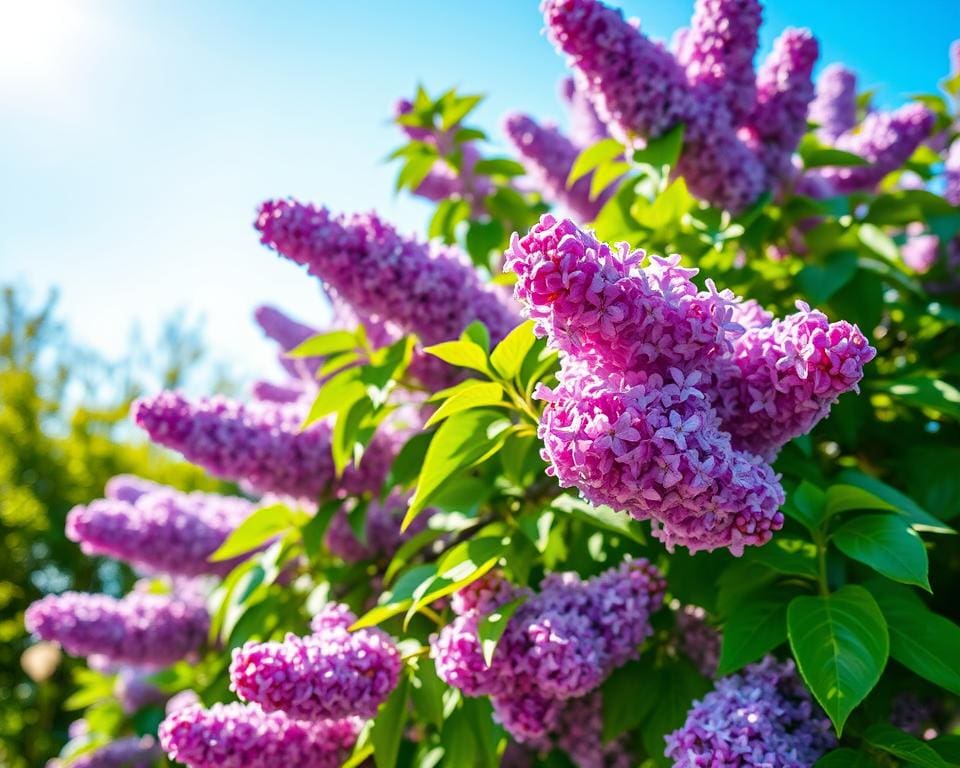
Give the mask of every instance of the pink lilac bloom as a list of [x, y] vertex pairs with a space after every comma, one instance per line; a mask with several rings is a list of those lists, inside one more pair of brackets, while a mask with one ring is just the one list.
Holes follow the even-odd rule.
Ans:
[[875, 357], [876, 351], [856, 325], [843, 321], [831, 323], [825, 314], [797, 301], [798, 312], [764, 326], [749, 329], [733, 342], [733, 354], [717, 365], [715, 387], [707, 392], [736, 447], [748, 450], [770, 461], [789, 440], [810, 431], [826, 415], [842, 393], [858, 390], [864, 366]]
[[359, 494], [378, 490], [388, 470], [395, 447], [393, 437], [380, 430], [366, 450], [359, 467], [349, 466], [339, 481], [335, 476], [331, 447], [331, 425], [324, 420], [302, 431], [300, 427], [306, 412], [302, 403], [286, 404], [258, 401], [246, 404], [221, 396], [190, 401], [181, 393], [168, 391], [136, 401], [132, 409], [135, 422], [146, 431], [152, 441], [179, 452], [187, 459], [223, 479], [243, 482], [245, 486], [259, 493], [275, 493], [298, 498], [315, 499], [321, 495]]
[[105, 498], [114, 500], [133, 503], [142, 495], [166, 487], [158, 483], [130, 474], [122, 474], [113, 477], [107, 481], [105, 488]]
[[758, 71], [756, 105], [743, 130], [749, 144], [755, 148], [767, 174], [767, 186], [772, 187], [780, 180], [789, 177], [792, 166], [792, 155], [805, 131], [809, 106], [814, 97], [812, 73], [819, 51], [818, 43], [809, 30], [789, 28], [778, 37], [771, 52]]
[[124, 712], [129, 715], [133, 714], [146, 707], [156, 705], [161, 705], [168, 699], [167, 694], [152, 681], [152, 671], [128, 667], [123, 669], [118, 673], [114, 686], [114, 696], [119, 701]]
[[355, 718], [340, 720], [298, 721], [280, 712], [264, 712], [258, 705], [234, 703], [215, 704], [207, 710], [197, 704], [189, 705], [168, 715], [158, 729], [160, 744], [171, 760], [191, 768], [276, 768], [280, 766], [295, 766], [299, 768], [338, 768], [349, 757], [362, 723]]
[[179, 710], [191, 705], [200, 703], [200, 697], [193, 689], [186, 689], [171, 696], [167, 702], [165, 708], [165, 713], [169, 715]]
[[837, 139], [840, 135], [854, 127], [857, 122], [857, 95], [856, 90], [857, 82], [855, 73], [841, 64], [833, 63], [823, 69], [817, 81], [816, 94], [808, 109], [808, 119], [818, 125], [817, 134], [825, 142], [830, 143]]
[[[618, 567], [585, 581], [575, 574], [552, 574], [543, 580], [540, 592], [532, 596], [529, 591], [489, 584], [454, 607], [473, 605], [431, 639], [431, 651], [440, 677], [468, 695], [490, 695], [496, 716], [515, 738], [529, 743], [543, 737], [556, 723], [565, 701], [594, 691], [615, 668], [639, 656], [641, 643], [651, 634], [650, 615], [661, 607], [665, 583], [657, 570], [645, 560], [628, 560]], [[511, 616], [488, 667], [485, 662], [475, 630], [483, 615], [478, 608], [493, 610], [506, 598], [524, 600]], [[478, 595], [492, 596], [473, 604]]]
[[945, 187], [944, 196], [952, 205], [960, 206], [960, 140], [955, 140], [951, 145], [947, 153], [944, 166], [945, 174]]
[[[69, 764], [70, 768], [152, 768], [161, 756], [161, 752], [155, 740], [149, 736], [138, 737], [132, 736], [116, 740], [70, 760]], [[58, 759], [47, 763], [47, 768], [59, 768], [65, 764]]]
[[327, 548], [331, 553], [349, 563], [372, 559], [389, 559], [402, 543], [425, 528], [429, 519], [429, 513], [420, 514], [403, 533], [399, 528], [408, 507], [408, 495], [395, 491], [382, 501], [375, 498], [370, 501], [364, 512], [363, 541], [359, 540], [353, 529], [347, 509], [342, 507], [332, 518], [325, 533], [324, 541]]
[[600, 119], [589, 97], [584, 88], [578, 86], [575, 77], [566, 77], [561, 80], [560, 87], [560, 96], [568, 108], [570, 127], [570, 139], [579, 149], [585, 149], [610, 136], [605, 125]]
[[236, 561], [213, 563], [207, 559], [256, 507], [246, 499], [197, 492], [185, 493], [162, 486], [140, 496], [132, 503], [108, 499], [96, 500], [87, 505], [76, 506], [67, 514], [66, 527], [67, 538], [80, 544], [83, 552], [89, 555], [105, 555], [156, 571], [185, 576], [195, 576], [207, 573], [223, 575], [236, 566]]
[[406, 332], [415, 333], [425, 345], [455, 339], [473, 320], [485, 323], [494, 342], [502, 339], [518, 322], [517, 316], [495, 289], [484, 285], [476, 272], [459, 251], [451, 247], [426, 245], [414, 239], [404, 237], [374, 214], [334, 216], [328, 210], [291, 201], [271, 201], [263, 204], [256, 225], [261, 234], [261, 240], [287, 258], [308, 268], [309, 273], [320, 278], [360, 312], [388, 320]]
[[697, 0], [690, 27], [678, 40], [676, 50], [679, 63], [684, 66], [689, 84], [694, 86], [702, 84], [717, 92], [728, 109], [735, 123], [739, 123], [749, 115], [754, 106], [756, 91], [753, 61], [758, 45], [758, 32], [762, 15], [762, 9], [758, 0]]
[[923, 274], [931, 270], [938, 262], [940, 240], [936, 235], [928, 234], [909, 235], [901, 247], [901, 255], [904, 262], [908, 267], [919, 274]]
[[44, 640], [58, 642], [67, 653], [76, 656], [103, 655], [113, 662], [151, 668], [166, 666], [197, 652], [205, 642], [210, 618], [202, 605], [165, 595], [132, 592], [120, 600], [101, 594], [66, 592], [59, 595], [50, 595], [32, 604], [25, 613], [26, 628]]
[[322, 620], [313, 624], [314, 634], [304, 637], [288, 634], [282, 642], [249, 642], [234, 651], [230, 667], [231, 687], [242, 700], [255, 702], [268, 711], [282, 711], [295, 719], [316, 720], [327, 718], [337, 719], [355, 715], [364, 718], [374, 717], [378, 708], [397, 684], [402, 663], [399, 650], [390, 636], [377, 628], [363, 628], [352, 632], [344, 625], [347, 619], [357, 620], [340, 606], [329, 608], [334, 620]]
[[819, 174], [840, 193], [871, 190], [889, 173], [901, 167], [930, 134], [934, 124], [934, 114], [925, 106], [918, 103], [911, 103], [891, 112], [880, 112], [867, 115], [860, 126], [839, 136], [834, 143], [835, 147], [858, 155], [868, 161], [867, 165], [847, 167], [825, 168]]
[[517, 152], [530, 178], [546, 200], [560, 206], [578, 219], [588, 221], [594, 219], [615, 188], [616, 179], [593, 200], [590, 194], [593, 174], [587, 174], [571, 186], [566, 183], [579, 152], [578, 148], [554, 126], [547, 124], [541, 125], [526, 115], [515, 113], [508, 116], [503, 123], [504, 133]]
[[792, 660], [781, 663], [769, 656], [762, 661], [717, 682], [713, 691], [694, 704], [683, 726], [666, 736], [667, 748], [665, 754], [677, 768], [700, 768], [707, 766], [782, 768], [808, 768], [836, 744], [828, 718], [812, 699], [808, 691], [798, 677]]

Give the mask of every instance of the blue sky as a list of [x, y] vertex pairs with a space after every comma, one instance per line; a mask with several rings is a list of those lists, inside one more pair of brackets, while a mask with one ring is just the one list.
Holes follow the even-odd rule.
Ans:
[[[477, 119], [494, 137], [502, 114], [518, 108], [540, 117], [563, 120], [555, 93], [565, 65], [543, 37], [536, 0], [486, 0], [482, 3], [423, 0], [306, 3], [167, 0], [36, 0], [26, 3], [0, 1], [0, 281], [19, 281], [40, 298], [51, 285], [61, 290], [61, 310], [78, 339], [111, 357], [123, 352], [135, 321], [149, 333], [175, 310], [205, 316], [208, 341], [244, 375], [275, 375], [272, 352], [251, 323], [251, 310], [259, 302], [272, 302], [307, 320], [322, 321], [326, 313], [313, 280], [259, 245], [250, 223], [259, 200], [288, 194], [343, 210], [376, 208], [411, 231], [426, 222], [427, 208], [391, 193], [394, 169], [381, 160], [399, 141], [388, 119], [392, 102], [422, 81], [432, 90], [450, 86], [490, 94]], [[858, 71], [862, 87], [878, 87], [879, 104], [893, 107], [913, 92], [931, 91], [946, 72], [948, 43], [960, 35], [960, 6], [953, 0], [926, 0], [908, 5], [890, 0], [774, 0], [766, 5], [762, 41], [764, 53], [785, 25], [810, 26], [821, 40], [821, 64], [841, 60]], [[619, 4], [651, 35], [666, 39], [689, 18], [694, 0], [631, 0]]]

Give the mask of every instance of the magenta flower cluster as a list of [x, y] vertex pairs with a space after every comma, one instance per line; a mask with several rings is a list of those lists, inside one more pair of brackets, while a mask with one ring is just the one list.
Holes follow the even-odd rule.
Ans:
[[357, 719], [306, 721], [295, 720], [280, 712], [265, 712], [256, 704], [235, 703], [215, 704], [207, 710], [195, 703], [172, 711], [159, 727], [160, 744], [171, 760], [191, 768], [276, 768], [280, 766], [295, 766], [299, 768], [338, 768], [349, 757], [362, 723]]
[[624, 20], [622, 13], [594, 0], [542, 0], [548, 36], [566, 56], [611, 134], [631, 146], [642, 146], [680, 124], [685, 125], [684, 148], [677, 169], [695, 195], [715, 205], [738, 212], [780, 181], [805, 127], [807, 107], [813, 95], [811, 76], [818, 44], [806, 30], [787, 30], [776, 42], [773, 51], [755, 78], [753, 68], [761, 12], [757, 0], [698, 0], [690, 29], [679, 36], [676, 55], [643, 35], [638, 24]]
[[[574, 573], [552, 574], [544, 579], [538, 594], [503, 583], [486, 583], [453, 602], [456, 618], [431, 639], [431, 652], [440, 678], [469, 695], [490, 695], [497, 716], [509, 733], [521, 741], [535, 741], [554, 729], [565, 702], [595, 690], [615, 668], [639, 656], [641, 643], [651, 634], [650, 615], [661, 607], [665, 583], [658, 571], [645, 560], [629, 560], [617, 567], [585, 581]], [[510, 617], [488, 667], [485, 661], [477, 633], [479, 621], [513, 600], [523, 601]]]
[[336, 719], [352, 716], [371, 718], [397, 684], [402, 663], [398, 649], [390, 636], [377, 628], [362, 628], [350, 633], [349, 626], [357, 619], [342, 606], [334, 606], [319, 615], [312, 625], [313, 634], [304, 637], [288, 634], [282, 642], [250, 642], [234, 651], [230, 667], [231, 687], [241, 699], [259, 704], [268, 712], [281, 711], [293, 718], [307, 720]]
[[693, 551], [726, 547], [738, 555], [746, 545], [764, 544], [782, 524], [783, 492], [771, 468], [766, 463], [786, 441], [811, 429], [842, 392], [855, 388], [874, 352], [857, 328], [844, 322], [829, 324], [824, 316], [803, 306], [798, 313], [776, 323], [760, 308], [712, 285], [701, 292], [690, 279], [697, 271], [679, 267], [679, 258], [653, 258], [644, 266], [644, 253], [623, 244], [616, 250], [568, 221], [546, 215], [524, 238], [514, 236], [505, 266], [517, 274], [515, 295], [536, 323], [536, 331], [564, 354], [556, 388], [539, 387], [537, 396], [546, 401], [539, 430], [548, 467], [564, 487], [576, 486], [591, 503], [606, 504], [652, 522], [654, 534], [670, 548], [679, 543]]
[[781, 663], [769, 656], [762, 661], [745, 668], [742, 672], [719, 680], [714, 689], [692, 707], [683, 726], [666, 737], [666, 754], [677, 768], [700, 768], [707, 766], [782, 768], [806, 768], [835, 745], [830, 723], [797, 676], [793, 660]]
[[101, 655], [115, 663], [122, 663], [146, 667], [162, 667], [178, 661], [199, 650], [205, 642], [210, 618], [202, 605], [165, 595], [133, 592], [120, 599], [101, 594], [66, 592], [59, 595], [49, 595], [32, 604], [26, 611], [25, 622], [27, 629], [45, 640], [58, 642], [68, 654], [79, 656]]
[[84, 553], [90, 555], [106, 555], [155, 571], [184, 576], [193, 576], [209, 573], [224, 575], [237, 561], [209, 562], [208, 558], [253, 510], [256, 505], [246, 499], [197, 492], [183, 493], [171, 488], [157, 486], [138, 495], [130, 502], [109, 498], [95, 501], [87, 505], [74, 507], [68, 514], [66, 522], [66, 537], [80, 544]]
[[857, 81], [855, 73], [843, 65], [834, 63], [825, 67], [818, 78], [815, 97], [809, 107], [808, 118], [818, 125], [817, 133], [820, 138], [829, 143], [854, 127], [857, 122], [857, 98], [856, 89]]
[[610, 137], [605, 125], [599, 117], [589, 97], [584, 88], [578, 86], [576, 79], [572, 77], [566, 77], [561, 80], [560, 87], [560, 95], [568, 110], [570, 129], [570, 139], [575, 146], [582, 149], [589, 147], [601, 140]]
[[425, 345], [455, 339], [473, 321], [483, 321], [494, 340], [502, 339], [519, 321], [500, 293], [483, 284], [476, 272], [459, 251], [451, 247], [431, 246], [403, 236], [373, 213], [334, 217], [327, 209], [290, 201], [270, 201], [263, 204], [256, 225], [261, 234], [261, 240], [287, 258], [305, 267], [360, 312], [389, 320], [404, 331], [416, 334]]
[[[117, 739], [105, 745], [71, 759], [68, 765], [72, 768], [151, 768], [162, 755], [155, 740], [149, 736], [137, 737], [131, 736]], [[63, 761], [54, 760], [47, 763], [47, 768], [61, 768]]]
[[394, 437], [381, 428], [370, 443], [358, 468], [351, 465], [337, 480], [331, 450], [331, 425], [323, 420], [302, 431], [300, 426], [306, 413], [304, 403], [288, 404], [260, 401], [245, 404], [220, 396], [191, 401], [178, 392], [167, 391], [136, 401], [133, 407], [134, 420], [154, 442], [180, 452], [186, 459], [223, 479], [241, 482], [255, 492], [280, 494], [313, 500], [322, 495], [359, 494], [378, 490], [387, 472], [396, 447]]

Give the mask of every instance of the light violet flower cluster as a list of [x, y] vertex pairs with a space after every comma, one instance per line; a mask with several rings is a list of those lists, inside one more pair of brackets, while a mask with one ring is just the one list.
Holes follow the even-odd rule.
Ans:
[[706, 620], [706, 611], [699, 606], [685, 605], [679, 607], [675, 613], [675, 629], [682, 652], [689, 658], [700, 673], [705, 677], [712, 678], [716, 672], [720, 658], [721, 644], [720, 634]]
[[409, 498], [406, 494], [394, 491], [382, 502], [375, 498], [370, 501], [364, 513], [363, 542], [358, 538], [352, 527], [348, 510], [342, 507], [331, 519], [324, 536], [325, 545], [330, 553], [349, 563], [355, 563], [365, 560], [390, 558], [402, 543], [425, 528], [429, 518], [429, 513], [420, 514], [405, 531], [401, 533], [401, 523], [408, 507]]
[[738, 555], [746, 545], [764, 544], [784, 521], [779, 509], [784, 497], [777, 478], [766, 462], [789, 440], [810, 430], [842, 392], [856, 388], [864, 365], [876, 354], [856, 327], [844, 322], [830, 324], [825, 316], [800, 304], [800, 312], [776, 322], [758, 306], [712, 286], [700, 292], [690, 279], [697, 271], [680, 268], [677, 257], [644, 261], [643, 251], [632, 252], [625, 243], [615, 250], [571, 222], [546, 215], [523, 239], [515, 235], [505, 265], [518, 276], [514, 294], [536, 322], [536, 331], [564, 354], [557, 388], [540, 387], [537, 395], [547, 402], [538, 428], [549, 469], [565, 487], [574, 486], [592, 503], [609, 505], [652, 523], [654, 534], [670, 548], [679, 543], [693, 551], [726, 547]]
[[909, 235], [901, 248], [901, 257], [906, 265], [919, 274], [923, 274], [931, 270], [938, 262], [940, 240], [936, 235], [928, 234]]
[[327, 209], [290, 201], [269, 201], [262, 205], [256, 224], [263, 242], [294, 262], [303, 265], [361, 313], [378, 316], [393, 323], [405, 332], [415, 333], [425, 345], [455, 339], [473, 321], [481, 321], [486, 325], [494, 342], [503, 338], [518, 322], [516, 314], [495, 289], [485, 286], [462, 254], [454, 248], [428, 245], [403, 236], [373, 213], [334, 217]]
[[254, 318], [264, 334], [278, 345], [281, 351], [278, 357], [281, 366], [295, 379], [313, 380], [322, 362], [322, 358], [290, 358], [283, 354], [295, 348], [309, 338], [318, 334], [319, 330], [295, 320], [276, 308], [268, 305], [261, 305], [254, 310]]
[[818, 124], [817, 135], [830, 144], [841, 135], [855, 126], [857, 122], [857, 80], [854, 72], [841, 64], [833, 63], [825, 67], [818, 78], [815, 97], [810, 104], [808, 115], [809, 120]]
[[160, 744], [171, 759], [190, 768], [276, 768], [280, 766], [295, 766], [299, 768], [339, 768], [348, 757], [361, 727], [361, 721], [353, 718], [341, 720], [297, 721], [280, 712], [264, 712], [258, 705], [234, 703], [216, 704], [206, 710], [198, 704], [187, 705], [169, 714], [159, 727]]
[[789, 158], [805, 128], [807, 106], [814, 93], [810, 78], [818, 46], [808, 31], [788, 30], [775, 43], [774, 50], [754, 79], [752, 60], [756, 51], [760, 9], [756, 0], [699, 0], [691, 25], [678, 39], [677, 57], [661, 45], [646, 38], [636, 23], [625, 21], [621, 13], [595, 0], [542, 0], [548, 36], [569, 61], [611, 134], [631, 146], [642, 146], [683, 122], [685, 127], [683, 152], [676, 169], [686, 180], [692, 193], [714, 205], [738, 212], [756, 200], [763, 191], [775, 186], [789, 167]]
[[236, 561], [209, 562], [208, 558], [255, 508], [253, 503], [245, 499], [198, 492], [183, 493], [171, 488], [159, 486], [140, 494], [130, 502], [107, 498], [72, 508], [66, 519], [66, 537], [80, 544], [83, 552], [89, 555], [106, 555], [155, 571], [184, 576], [195, 576], [207, 573], [223, 575], [236, 565]]
[[209, 624], [209, 616], [202, 605], [165, 595], [133, 592], [120, 599], [101, 594], [66, 592], [59, 595], [49, 595], [32, 604], [25, 613], [26, 628], [44, 640], [59, 642], [66, 652], [76, 656], [102, 655], [112, 662], [151, 668], [169, 665], [199, 650], [205, 641]]
[[107, 481], [105, 488], [105, 498], [124, 502], [133, 503], [144, 494], [165, 488], [163, 485], [131, 474], [123, 474], [114, 476]]
[[707, 766], [782, 768], [806, 768], [835, 745], [830, 723], [797, 676], [793, 660], [781, 663], [769, 655], [763, 661], [745, 668], [742, 672], [719, 680], [713, 690], [693, 706], [684, 725], [666, 737], [667, 747], [665, 754], [677, 768], [700, 768]]
[[230, 667], [231, 687], [242, 700], [258, 703], [268, 712], [281, 711], [296, 719], [315, 720], [353, 716], [368, 718], [375, 715], [379, 706], [396, 686], [402, 662], [397, 646], [389, 635], [376, 628], [363, 628], [350, 633], [349, 627], [357, 618], [343, 606], [334, 605], [320, 613], [310, 625], [314, 633], [303, 638], [289, 633], [283, 642], [249, 642], [234, 651]]
[[[431, 653], [441, 678], [467, 695], [490, 695], [496, 715], [510, 734], [522, 742], [536, 741], [555, 729], [565, 702], [595, 690], [615, 668], [639, 656], [641, 643], [651, 634], [650, 615], [661, 607], [665, 583], [659, 572], [645, 560], [628, 560], [618, 567], [585, 581], [574, 573], [552, 574], [544, 579], [537, 594], [498, 581], [495, 575], [452, 602], [456, 618], [431, 639]], [[503, 604], [524, 599], [510, 618], [488, 667], [484, 661], [477, 632], [479, 622]]]
[[615, 188], [616, 179], [594, 199], [590, 197], [592, 173], [581, 178], [570, 187], [567, 183], [567, 179], [580, 150], [554, 126], [547, 124], [541, 125], [527, 115], [517, 113], [508, 115], [503, 124], [505, 134], [520, 157], [529, 177], [547, 200], [560, 206], [580, 220], [593, 220]]
[[[960, 140], [955, 140], [951, 145], [948, 150], [944, 165], [945, 175], [945, 186], [944, 197], [953, 205], [960, 205]], [[960, 48], [960, 44], [956, 47]]]
[[[152, 768], [161, 756], [161, 752], [155, 740], [149, 736], [138, 737], [132, 736], [118, 739], [94, 750], [78, 756], [69, 762], [70, 768]], [[60, 768], [65, 764], [60, 760], [53, 760], [47, 763], [47, 768]]]
[[114, 686], [114, 695], [124, 712], [129, 715], [137, 712], [145, 707], [162, 704], [168, 699], [167, 694], [151, 680], [151, 670], [144, 670], [126, 666], [119, 671]]
[[379, 490], [395, 451], [395, 437], [382, 428], [368, 446], [358, 467], [349, 466], [340, 479], [336, 479], [331, 448], [331, 425], [324, 420], [302, 431], [300, 427], [306, 412], [302, 402], [294, 405], [258, 401], [246, 404], [220, 396], [191, 401], [178, 392], [167, 391], [135, 402], [133, 408], [134, 421], [146, 431], [152, 441], [179, 452], [187, 459], [223, 479], [238, 481], [258, 493], [273, 493], [314, 500], [321, 495], [359, 494]]
[[570, 139], [576, 147], [581, 149], [589, 147], [610, 136], [605, 125], [600, 119], [588, 95], [583, 88], [578, 86], [575, 77], [566, 77], [561, 80], [560, 87], [560, 97], [566, 105], [569, 113], [570, 133]]

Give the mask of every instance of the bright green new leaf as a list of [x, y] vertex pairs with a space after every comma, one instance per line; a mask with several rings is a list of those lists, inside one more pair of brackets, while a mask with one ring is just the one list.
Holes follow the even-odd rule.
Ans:
[[489, 668], [498, 643], [512, 616], [519, 607], [526, 601], [526, 597], [520, 597], [499, 607], [493, 612], [482, 618], [478, 624], [477, 635], [481, 643], [482, 653], [485, 662]]
[[613, 138], [606, 138], [583, 150], [576, 159], [570, 171], [566, 185], [571, 186], [581, 178], [593, 171], [601, 165], [607, 163], [624, 154], [624, 146]]
[[486, 353], [482, 347], [470, 340], [460, 340], [445, 342], [425, 348], [424, 351], [452, 365], [476, 370], [490, 377], [490, 371]]
[[649, 165], [658, 170], [666, 166], [674, 167], [679, 159], [682, 149], [685, 130], [684, 124], [679, 123], [657, 139], [649, 140], [644, 148], [636, 151], [633, 156], [634, 162]]
[[503, 403], [504, 390], [500, 384], [495, 382], [474, 381], [470, 385], [462, 389], [445, 401], [431, 416], [424, 427], [428, 428], [453, 415], [471, 409], [487, 406], [495, 406]]
[[284, 504], [273, 504], [256, 510], [250, 515], [234, 530], [217, 550], [207, 560], [211, 562], [220, 562], [248, 553], [261, 547], [272, 539], [296, 526], [304, 519]]
[[296, 358], [324, 356], [356, 349], [358, 345], [355, 334], [347, 331], [333, 331], [309, 338], [288, 352], [287, 356]]
[[860, 242], [877, 255], [890, 262], [898, 262], [900, 258], [899, 249], [893, 239], [874, 224], [865, 223], [860, 225], [857, 231]]
[[536, 340], [533, 330], [534, 324], [533, 320], [527, 320], [516, 327], [495, 347], [491, 354], [490, 359], [494, 369], [506, 380], [510, 381], [517, 375], [526, 356]]
[[960, 390], [943, 380], [926, 376], [916, 376], [907, 378], [884, 382], [878, 385], [880, 389], [909, 404], [914, 406], [933, 410], [955, 419], [960, 419]]
[[835, 545], [846, 555], [869, 566], [888, 578], [907, 584], [913, 584], [930, 591], [928, 575], [928, 560], [926, 550], [919, 536], [902, 517], [886, 514], [859, 516], [847, 522], [835, 531], [832, 538]]
[[408, 669], [404, 668], [401, 673], [397, 686], [380, 708], [374, 721], [370, 737], [373, 746], [374, 760], [377, 768], [395, 768], [399, 749], [404, 733], [404, 726], [407, 716], [407, 700], [410, 684]]

